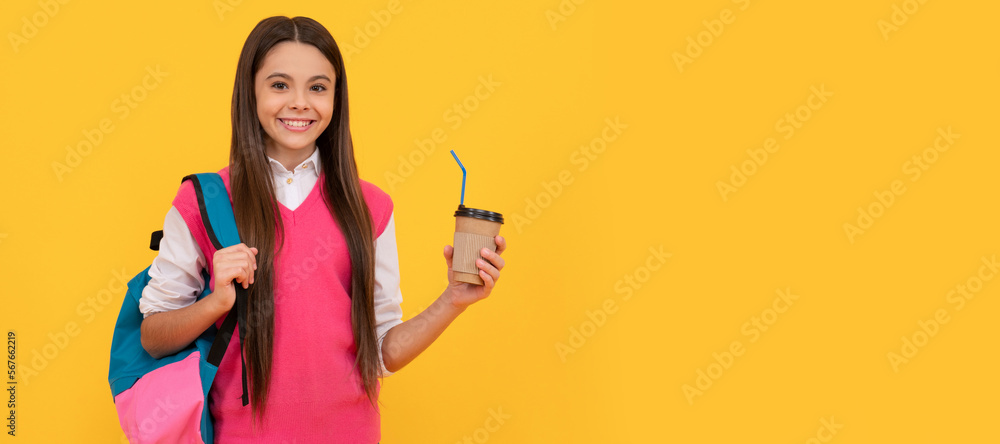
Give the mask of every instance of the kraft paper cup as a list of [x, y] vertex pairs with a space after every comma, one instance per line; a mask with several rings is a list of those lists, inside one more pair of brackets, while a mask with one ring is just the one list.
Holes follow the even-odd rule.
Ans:
[[502, 214], [478, 209], [469, 208], [460, 205], [454, 215], [456, 219], [456, 227], [454, 237], [454, 251], [452, 265], [453, 276], [456, 281], [479, 285], [485, 285], [484, 280], [478, 276], [479, 269], [476, 264], [476, 260], [482, 258], [480, 251], [484, 247], [496, 252], [495, 238], [499, 233], [503, 220]]

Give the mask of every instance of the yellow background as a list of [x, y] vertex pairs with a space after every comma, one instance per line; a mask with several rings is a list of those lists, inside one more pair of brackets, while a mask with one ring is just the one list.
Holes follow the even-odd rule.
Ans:
[[[148, 232], [159, 229], [183, 175], [219, 170], [228, 161], [230, 97], [239, 49], [257, 21], [271, 15], [307, 15], [326, 25], [344, 49], [367, 27], [376, 31], [347, 62], [354, 139], [361, 176], [388, 191], [394, 201], [406, 320], [437, 297], [447, 282], [442, 247], [451, 242], [462, 174], [447, 151], [454, 148], [469, 171], [466, 204], [504, 213], [507, 267], [492, 297], [469, 308], [421, 357], [383, 383], [382, 443], [483, 442], [819, 442], [996, 442], [999, 282], [988, 281], [960, 311], [947, 294], [977, 274], [982, 259], [1000, 253], [1000, 213], [995, 202], [1000, 61], [996, 53], [998, 6], [991, 2], [894, 0], [831, 2], [713, 0], [704, 2], [404, 2], [386, 26], [370, 24], [389, 1], [305, 2], [244, 1], [220, 11], [221, 2], [67, 2], [51, 17], [37, 0], [6, 2], [0, 23], [0, 120], [3, 124], [0, 200], [0, 285], [4, 330], [17, 332], [19, 376], [70, 325], [79, 328], [17, 394], [17, 437], [3, 442], [117, 442], [122, 438], [106, 379], [111, 333], [124, 292], [91, 309], [86, 301], [113, 290], [113, 271], [133, 276], [150, 263]], [[907, 189], [853, 244], [843, 230], [896, 179]], [[893, 367], [888, 358], [942, 308], [950, 318], [909, 362]], [[722, 196], [717, 188], [771, 137], [780, 145], [737, 192]], [[692, 403], [683, 392], [736, 340], [746, 350]], [[915, 181], [903, 169], [948, 127], [962, 136]], [[105, 118], [115, 127], [72, 171], [58, 176], [53, 168]], [[754, 343], [741, 327], [772, 306], [778, 288], [800, 296]], [[812, 86], [834, 93], [789, 139], [775, 125], [809, 101]], [[731, 20], [681, 71], [673, 58], [708, 29], [728, 9]], [[893, 22], [894, 7], [917, 7], [886, 40], [878, 21]], [[429, 138], [437, 128], [448, 138], [423, 158], [413, 140]], [[607, 118], [628, 126], [597, 155]], [[476, 108], [454, 129], [445, 112], [465, 100]], [[501, 84], [485, 99], [468, 99], [488, 76]], [[127, 116], [115, 100], [132, 93], [146, 96]], [[653, 247], [671, 255], [656, 271], [644, 269]], [[11, 33], [25, 37], [25, 20], [46, 23], [24, 42], [11, 44]], [[168, 72], [155, 89], [141, 87], [148, 70]], [[624, 278], [636, 274], [647, 279], [624, 300]], [[401, 174], [401, 155], [412, 167], [402, 183], [391, 184], [385, 173]], [[820, 430], [830, 418], [841, 427], [832, 435]], [[559, 356], [557, 345], [573, 343], [575, 352]]]

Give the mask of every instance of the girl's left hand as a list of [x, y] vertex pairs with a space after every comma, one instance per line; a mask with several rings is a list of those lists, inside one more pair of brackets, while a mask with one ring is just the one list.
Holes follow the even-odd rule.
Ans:
[[480, 253], [487, 261], [478, 258], [476, 262], [479, 271], [479, 275], [484, 281], [485, 285], [476, 285], [468, 283], [455, 281], [452, 270], [452, 263], [454, 247], [450, 245], [444, 246], [444, 254], [448, 268], [448, 276], [449, 284], [446, 293], [455, 307], [464, 309], [470, 305], [489, 296], [499, 278], [500, 271], [505, 265], [504, 259], [500, 256], [506, 249], [506, 243], [503, 237], [498, 235], [494, 238], [498, 248], [495, 253], [485, 248]]

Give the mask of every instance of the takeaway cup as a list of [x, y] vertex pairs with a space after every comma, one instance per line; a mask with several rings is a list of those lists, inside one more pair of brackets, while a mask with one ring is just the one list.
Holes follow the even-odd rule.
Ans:
[[484, 247], [496, 252], [495, 238], [499, 233], [503, 220], [503, 214], [484, 210], [468, 208], [460, 204], [454, 215], [456, 219], [456, 227], [454, 237], [454, 250], [452, 264], [453, 277], [456, 281], [479, 285], [485, 284], [482, 278], [478, 275], [479, 269], [476, 264], [476, 260], [482, 258], [480, 251]]

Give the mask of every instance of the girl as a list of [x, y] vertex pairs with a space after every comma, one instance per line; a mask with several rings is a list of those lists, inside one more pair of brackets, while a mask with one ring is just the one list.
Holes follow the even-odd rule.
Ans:
[[[478, 265], [483, 287], [454, 281], [451, 270], [453, 246], [444, 246], [449, 285], [429, 308], [403, 323], [392, 199], [378, 187], [358, 177], [349, 125], [348, 92], [343, 60], [336, 42], [324, 27], [308, 17], [272, 17], [259, 22], [245, 42], [238, 64], [232, 102], [232, 139], [229, 166], [219, 171], [230, 195], [242, 243], [216, 251], [206, 235], [191, 182], [182, 185], [166, 218], [159, 253], [149, 271], [151, 280], [141, 297], [143, 347], [156, 358], [181, 350], [214, 323], [218, 326], [234, 305], [236, 284], [249, 291], [244, 343], [234, 334], [209, 395], [217, 442], [263, 441], [373, 443], [381, 439], [378, 406], [379, 378], [397, 372], [429, 346], [457, 316], [471, 304], [489, 296], [504, 265], [505, 239], [496, 236], [497, 253], [484, 249]], [[250, 398], [249, 409], [242, 404], [241, 350], [245, 359]], [[197, 301], [204, 284], [200, 271], [207, 268], [213, 293]]]

